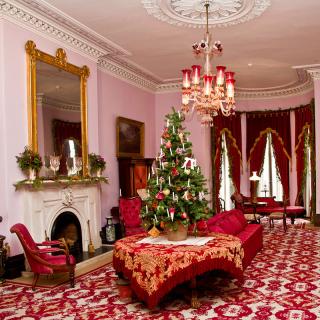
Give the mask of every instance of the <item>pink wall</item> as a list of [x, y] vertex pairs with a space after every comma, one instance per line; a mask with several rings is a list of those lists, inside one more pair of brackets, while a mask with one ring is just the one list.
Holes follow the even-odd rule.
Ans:
[[0, 48], [1, 68], [1, 77], [4, 77], [0, 87], [2, 91], [0, 109], [1, 115], [0, 124], [1, 136], [0, 167], [0, 188], [1, 192], [0, 205], [0, 215], [4, 216], [4, 221], [0, 225], [0, 233], [5, 235], [12, 248], [12, 254], [21, 253], [21, 248], [17, 241], [16, 236], [12, 236], [9, 231], [10, 226], [20, 221], [21, 214], [23, 206], [23, 200], [20, 193], [15, 191], [13, 184], [17, 181], [25, 178], [16, 163], [15, 156], [22, 152], [24, 147], [28, 142], [27, 89], [27, 74], [25, 44], [28, 40], [33, 40], [39, 49], [54, 55], [57, 48], [62, 47], [66, 50], [69, 63], [70, 62], [78, 66], [87, 65], [91, 72], [88, 82], [88, 139], [89, 149], [99, 151], [98, 134], [97, 66], [95, 62], [71, 50], [60, 44], [50, 40], [5, 20], [0, 19], [1, 27], [1, 44]]
[[100, 70], [98, 71], [99, 125], [99, 142], [101, 155], [104, 157], [107, 163], [106, 173], [110, 180], [110, 185], [102, 185], [102, 225], [105, 225], [105, 217], [110, 215], [110, 209], [114, 206], [118, 206], [119, 192], [118, 164], [116, 156], [116, 118], [119, 116], [139, 121], [145, 123], [145, 157], [155, 157], [155, 147], [154, 143], [155, 139], [155, 113], [154, 108], [155, 100], [153, 94], [138, 88], [123, 81], [115, 78]]

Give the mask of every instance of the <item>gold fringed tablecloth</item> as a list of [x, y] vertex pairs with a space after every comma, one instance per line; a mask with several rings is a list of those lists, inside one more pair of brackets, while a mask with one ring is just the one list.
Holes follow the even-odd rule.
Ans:
[[202, 246], [184, 245], [159, 245], [140, 243], [136, 243], [140, 240], [148, 236], [148, 233], [130, 236], [119, 240], [115, 243], [113, 258], [113, 267], [117, 273], [123, 273], [130, 281], [130, 285], [140, 300], [145, 301], [149, 308], [155, 307], [161, 298], [177, 285], [205, 272], [216, 269], [224, 270], [241, 280], [243, 276], [243, 269], [242, 265], [243, 251], [239, 238], [231, 235], [215, 233], [211, 233], [206, 236], [213, 236], [213, 239]]

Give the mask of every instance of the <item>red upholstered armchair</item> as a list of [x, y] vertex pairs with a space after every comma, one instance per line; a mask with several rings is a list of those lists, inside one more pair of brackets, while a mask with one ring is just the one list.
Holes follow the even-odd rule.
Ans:
[[[53, 245], [58, 246], [65, 245], [60, 241], [46, 241], [42, 243], [35, 243], [29, 232], [26, 227], [22, 224], [19, 223], [12, 226], [10, 230], [11, 233], [16, 233], [25, 252], [25, 255], [31, 268], [31, 270], [34, 274], [32, 289], [34, 290], [40, 274], [52, 274], [56, 273], [69, 272], [69, 278], [71, 287], [74, 287], [74, 273], [76, 262], [73, 256], [69, 254], [67, 246], [63, 249], [58, 247], [52, 247]], [[64, 253], [57, 255], [51, 255], [51, 253]], [[44, 246], [47, 248], [39, 248], [39, 246]]]
[[140, 215], [141, 208], [142, 202], [141, 198], [139, 197], [126, 198], [120, 197], [119, 204], [119, 215], [122, 226], [124, 230], [123, 235], [128, 236], [140, 233], [145, 231], [142, 226], [142, 221]]

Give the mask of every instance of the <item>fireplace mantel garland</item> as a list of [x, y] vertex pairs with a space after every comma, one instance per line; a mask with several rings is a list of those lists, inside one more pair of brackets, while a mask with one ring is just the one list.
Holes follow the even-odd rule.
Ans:
[[101, 183], [106, 183], [108, 185], [109, 181], [107, 177], [91, 177], [81, 178], [69, 177], [65, 176], [67, 177], [59, 177], [55, 179], [49, 179], [44, 177], [36, 178], [36, 179], [32, 181], [27, 179], [19, 181], [13, 185], [18, 190], [22, 188], [40, 189], [46, 186], [56, 186], [67, 187], [73, 185], [89, 185]]

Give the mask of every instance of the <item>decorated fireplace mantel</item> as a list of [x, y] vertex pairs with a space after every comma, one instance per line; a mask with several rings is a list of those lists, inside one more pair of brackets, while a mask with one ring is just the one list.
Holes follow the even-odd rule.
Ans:
[[101, 219], [100, 182], [106, 182], [106, 178], [89, 177], [82, 179], [68, 179], [42, 180], [40, 186], [34, 182], [25, 180], [15, 184], [16, 189], [23, 198], [23, 204], [20, 221], [25, 224], [36, 242], [40, 242], [45, 240], [46, 234], [50, 239], [54, 224], [59, 215], [66, 212], [72, 213], [79, 221], [81, 227], [82, 243], [82, 247], [84, 251], [88, 251], [89, 239], [88, 220], [90, 220], [90, 227], [92, 241], [95, 248], [101, 247], [101, 239], [99, 233], [101, 229]]

